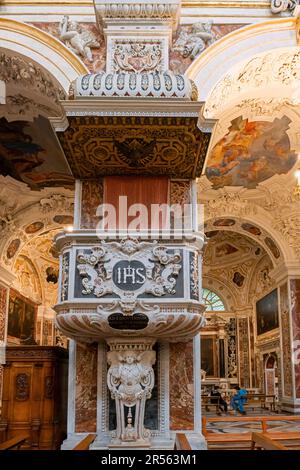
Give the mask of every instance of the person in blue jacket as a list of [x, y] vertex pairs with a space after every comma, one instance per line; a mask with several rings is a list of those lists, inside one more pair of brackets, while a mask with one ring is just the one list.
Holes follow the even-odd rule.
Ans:
[[234, 387], [236, 391], [236, 393], [232, 396], [231, 401], [231, 405], [233, 410], [238, 411], [242, 414], [245, 415], [246, 413], [244, 409], [244, 405], [247, 399], [247, 392], [245, 389], [241, 388], [238, 385]]

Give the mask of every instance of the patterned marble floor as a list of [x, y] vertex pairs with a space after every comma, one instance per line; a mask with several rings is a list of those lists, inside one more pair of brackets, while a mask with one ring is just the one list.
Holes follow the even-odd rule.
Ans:
[[[268, 431], [277, 432], [300, 431], [300, 421], [296, 422], [290, 421], [289, 422], [287, 413], [274, 413], [265, 411], [258, 413], [247, 413], [247, 417], [249, 417], [249, 421], [239, 422], [209, 422], [207, 424], [207, 432], [224, 433], [238, 433], [257, 432], [261, 432], [261, 426], [260, 422], [251, 422], [251, 417], [260, 416], [285, 416], [288, 418], [283, 421], [268, 421]], [[206, 413], [206, 418], [218, 416], [216, 414], [212, 413]], [[233, 419], [237, 417], [230, 412], [225, 417], [231, 417], [231, 415]]]

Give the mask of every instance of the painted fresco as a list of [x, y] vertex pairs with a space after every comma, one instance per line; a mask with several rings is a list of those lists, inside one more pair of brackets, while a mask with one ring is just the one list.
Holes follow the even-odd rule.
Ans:
[[39, 231], [44, 228], [44, 223], [40, 221], [39, 221], [32, 223], [25, 228], [25, 232], [28, 234], [33, 234]]
[[231, 226], [235, 225], [235, 220], [226, 218], [219, 218], [221, 219], [217, 219], [213, 224], [213, 225], [218, 227], [223, 226]]
[[217, 245], [215, 253], [217, 257], [220, 257], [229, 255], [237, 252], [238, 250], [237, 248], [232, 245], [228, 243], [222, 243], [224, 244]]
[[257, 227], [249, 223], [243, 223], [241, 226], [244, 230], [252, 234], [253, 235], [257, 236], [261, 235], [261, 230]]
[[274, 329], [279, 326], [278, 313], [278, 305], [277, 290], [275, 289], [257, 302], [256, 303], [257, 332], [258, 335], [265, 333]]
[[215, 189], [221, 188], [225, 186], [243, 186], [250, 189], [256, 187], [258, 183], [266, 180], [276, 174], [285, 174], [293, 167], [297, 160], [297, 154], [291, 150], [289, 137], [287, 133], [291, 120], [284, 115], [281, 119], [275, 118], [273, 122], [261, 121], [249, 121], [241, 116], [232, 121], [228, 132], [213, 148], [208, 160], [208, 164], [206, 170], [206, 176], [212, 182]]
[[266, 237], [265, 240], [265, 242], [268, 247], [271, 251], [274, 257], [277, 259], [280, 257], [280, 252], [277, 246], [273, 240], [269, 237]]
[[56, 186], [73, 187], [73, 178], [68, 167], [50, 124], [46, 118], [40, 116], [32, 122], [20, 121], [7, 122], [5, 118], [0, 118], [0, 174], [14, 178], [19, 181], [26, 183], [33, 189], [38, 189], [47, 186]]

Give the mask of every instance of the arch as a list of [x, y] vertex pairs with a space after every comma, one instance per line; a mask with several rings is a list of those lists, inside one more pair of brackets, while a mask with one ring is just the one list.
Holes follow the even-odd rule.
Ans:
[[0, 40], [1, 48], [13, 51], [20, 54], [29, 59], [36, 62], [49, 72], [61, 85], [68, 94], [70, 84], [80, 75], [88, 73], [88, 69], [80, 59], [59, 40], [47, 33], [33, 26], [15, 20], [0, 18]]
[[[274, 226], [274, 220], [270, 213], [265, 210], [261, 207], [250, 203], [237, 202], [225, 205], [220, 202], [220, 210], [212, 211], [212, 213], [208, 210], [207, 210], [205, 219], [206, 227], [205, 231], [222, 230], [240, 233], [252, 239], [259, 245], [263, 247], [269, 255], [275, 267], [283, 262], [288, 263], [295, 260], [295, 253], [293, 248], [288, 243], [282, 234], [278, 232]], [[250, 232], [245, 231], [241, 228], [242, 224], [250, 224], [258, 227], [261, 231], [261, 235], [256, 235]], [[218, 219], [231, 219], [235, 221], [235, 224], [230, 226], [213, 226], [212, 223]], [[275, 242], [280, 252], [280, 256], [278, 257], [274, 256], [272, 249], [266, 243], [266, 238], [269, 238]], [[219, 199], [216, 199], [212, 202], [216, 203]]]
[[238, 64], [256, 56], [278, 48], [293, 48], [297, 45], [296, 38], [296, 18], [283, 18], [263, 22], [258, 24], [252, 24], [236, 30], [217, 41], [205, 50], [190, 66], [185, 74], [196, 83], [199, 93], [199, 101], [206, 101], [211, 92], [222, 77], [226, 75], [230, 69], [234, 68]]

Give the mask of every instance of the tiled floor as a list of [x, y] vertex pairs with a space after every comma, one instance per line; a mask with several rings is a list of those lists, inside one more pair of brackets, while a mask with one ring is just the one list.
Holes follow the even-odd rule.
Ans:
[[[247, 417], [249, 417], [249, 421], [237, 422], [220, 421], [211, 423], [212, 422], [207, 423], [207, 432], [224, 433], [234, 433], [261, 432], [261, 426], [260, 422], [251, 422], [251, 417], [258, 416], [285, 416], [288, 418], [283, 421], [268, 421], [268, 431], [277, 432], [300, 431], [300, 420], [297, 422], [289, 421], [287, 413], [276, 413], [263, 410], [259, 412], [247, 412]], [[209, 412], [204, 415], [208, 418], [218, 416], [214, 413], [209, 413]], [[231, 412], [226, 415], [222, 415], [227, 418], [232, 416], [233, 420], [237, 417]]]

